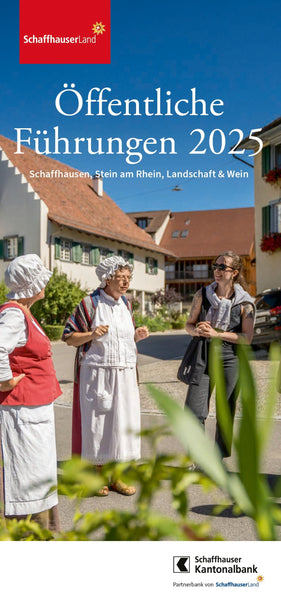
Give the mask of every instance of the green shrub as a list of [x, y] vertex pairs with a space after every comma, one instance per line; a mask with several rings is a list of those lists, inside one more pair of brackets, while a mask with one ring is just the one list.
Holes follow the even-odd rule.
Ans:
[[184, 329], [187, 321], [187, 315], [185, 314], [180, 314], [178, 315], [177, 315], [171, 319], [171, 323], [172, 329]]
[[5, 284], [4, 282], [0, 282], [0, 305], [7, 301], [6, 294], [8, 293], [8, 289]]
[[154, 317], [144, 316], [138, 313], [137, 313], [133, 316], [135, 317], [136, 327], [143, 326], [147, 326], [150, 332], [163, 331], [171, 329], [171, 322], [158, 315]]
[[44, 325], [43, 328], [46, 334], [52, 342], [53, 341], [60, 340], [64, 329], [64, 326], [62, 325]]
[[87, 291], [82, 289], [79, 282], [75, 282], [68, 279], [67, 275], [63, 273], [59, 273], [55, 268], [53, 274], [47, 285], [45, 292], [45, 299], [34, 304], [31, 310], [33, 314], [42, 326], [49, 325], [64, 325], [67, 319], [81, 299], [87, 295]]

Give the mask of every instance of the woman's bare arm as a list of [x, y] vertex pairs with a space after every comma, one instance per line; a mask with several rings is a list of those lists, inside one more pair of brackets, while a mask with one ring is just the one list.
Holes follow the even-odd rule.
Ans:
[[89, 332], [74, 332], [69, 336], [65, 340], [66, 344], [71, 346], [78, 347], [101, 337], [108, 332], [108, 325], [98, 325], [93, 331]]
[[202, 301], [202, 289], [201, 289], [196, 292], [196, 293], [193, 298], [193, 299], [190, 312], [189, 317], [185, 326], [185, 328], [188, 334], [194, 336], [198, 336], [200, 335], [196, 328], [196, 324], [197, 324], [201, 309]]

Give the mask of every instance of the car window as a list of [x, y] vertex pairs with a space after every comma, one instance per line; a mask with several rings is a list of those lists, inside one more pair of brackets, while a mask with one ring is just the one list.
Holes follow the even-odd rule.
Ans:
[[257, 300], [256, 305], [257, 309], [269, 309], [273, 308], [277, 306], [281, 306], [281, 291], [278, 291], [274, 293], [270, 293], [266, 294], [259, 299]]

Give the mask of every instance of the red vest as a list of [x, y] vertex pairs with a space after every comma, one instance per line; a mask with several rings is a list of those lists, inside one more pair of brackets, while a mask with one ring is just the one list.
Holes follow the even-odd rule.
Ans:
[[[26, 314], [19, 304], [8, 302], [0, 307], [0, 312], [10, 307], [20, 309], [24, 314], [27, 326], [27, 342], [24, 347], [16, 348], [9, 356], [10, 366], [14, 377], [25, 372], [25, 377], [17, 384], [13, 390], [6, 392], [0, 392], [0, 404], [5, 405], [14, 405], [37, 406], [51, 403], [62, 394], [59, 384], [57, 380], [52, 359], [51, 346], [49, 338], [38, 330], [36, 326]], [[39, 325], [33, 316], [34, 321]]]

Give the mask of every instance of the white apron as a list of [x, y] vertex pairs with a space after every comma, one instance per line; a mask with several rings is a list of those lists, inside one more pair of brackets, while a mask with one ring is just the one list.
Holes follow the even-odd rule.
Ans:
[[54, 423], [54, 411], [53, 404], [29, 407], [27, 406], [0, 406], [1, 442], [4, 466], [5, 516], [34, 514], [50, 509], [58, 503], [57, 491], [50, 492], [50, 488], [57, 485], [57, 468]]
[[140, 458], [140, 403], [136, 372], [136, 348], [134, 340], [134, 328], [130, 312], [121, 298], [117, 301], [101, 290], [100, 298], [92, 325], [92, 329], [101, 324], [109, 325], [108, 333], [92, 343], [82, 362], [80, 372], [80, 395], [82, 442], [82, 456], [95, 464], [104, 464], [110, 461], [123, 462]]

